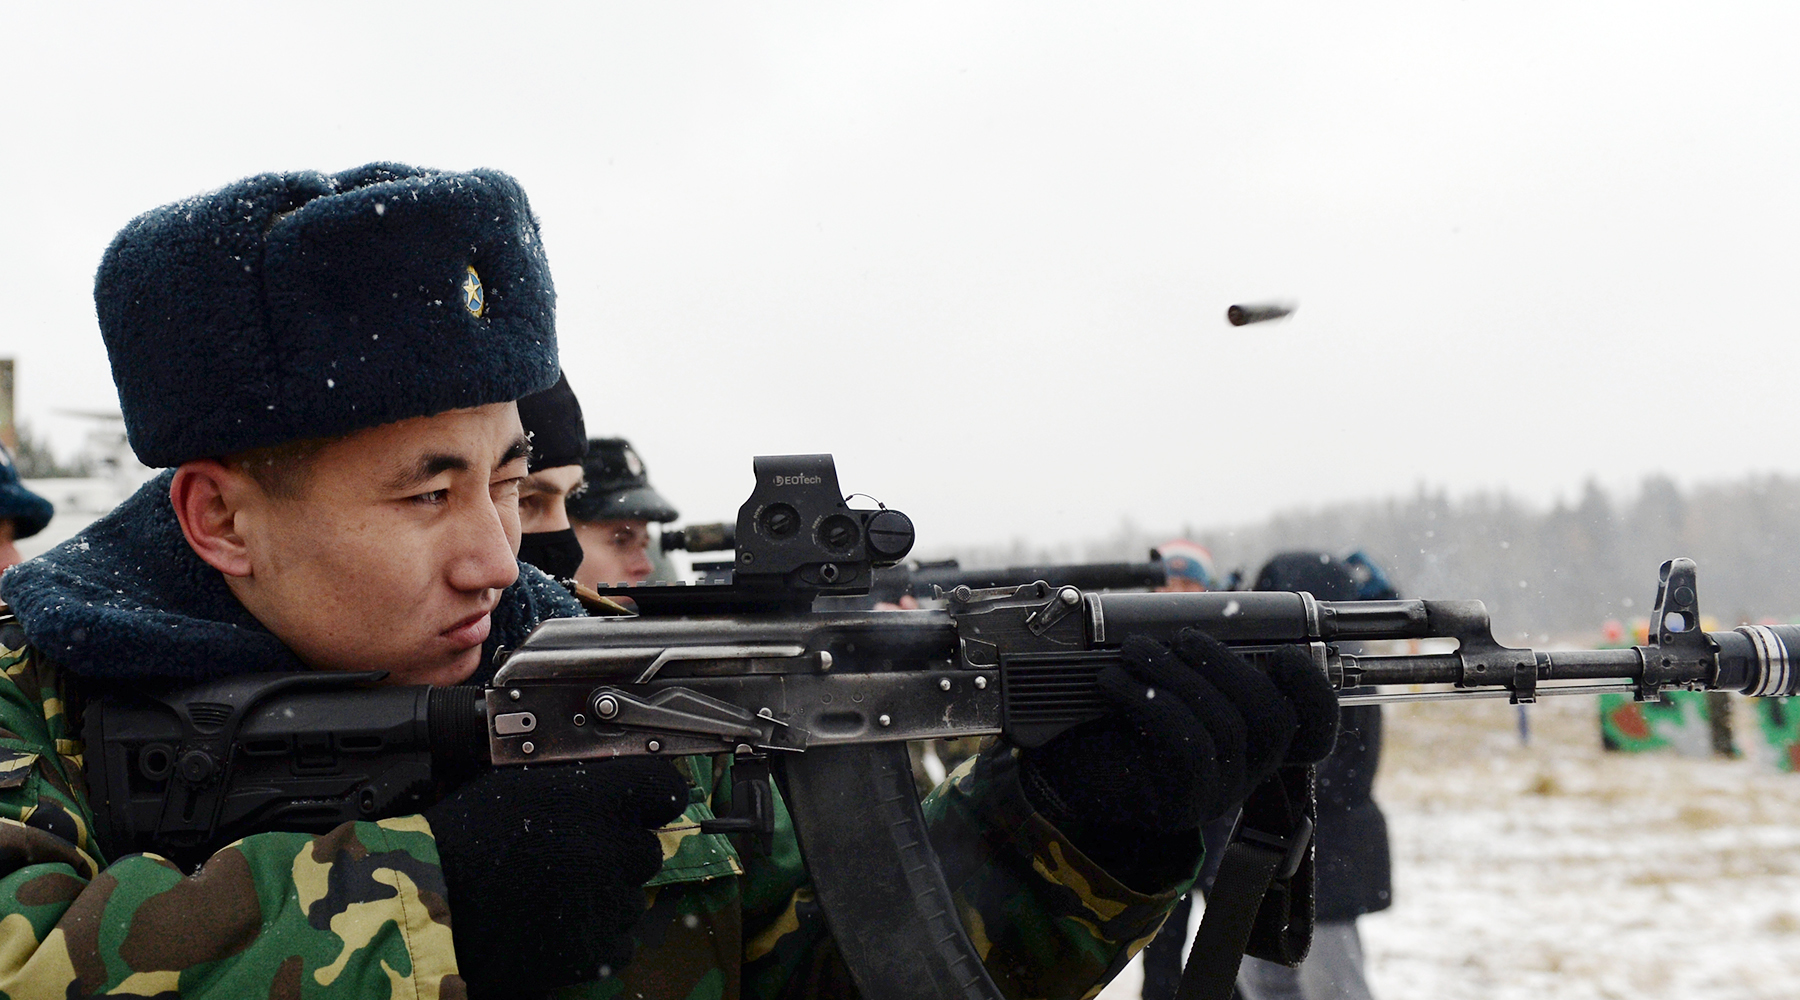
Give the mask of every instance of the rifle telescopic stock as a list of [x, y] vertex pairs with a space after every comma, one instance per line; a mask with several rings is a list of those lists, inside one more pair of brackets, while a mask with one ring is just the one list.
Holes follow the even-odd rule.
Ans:
[[416, 811], [434, 799], [436, 786], [487, 764], [487, 713], [480, 689], [377, 685], [386, 674], [321, 672], [239, 675], [176, 691], [114, 689], [88, 703], [83, 714], [83, 741], [90, 748], [85, 775], [96, 818], [95, 833], [110, 856], [139, 851], [156, 852], [190, 868], [228, 841], [269, 830], [323, 833], [345, 822]]

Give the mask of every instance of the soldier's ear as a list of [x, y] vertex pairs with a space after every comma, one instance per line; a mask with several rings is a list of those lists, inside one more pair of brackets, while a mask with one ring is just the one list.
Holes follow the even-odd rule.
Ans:
[[256, 488], [246, 475], [215, 460], [207, 459], [187, 462], [178, 467], [170, 488], [170, 499], [188, 544], [204, 562], [228, 576], [247, 577], [253, 572], [250, 554], [241, 530], [242, 508], [246, 490]]

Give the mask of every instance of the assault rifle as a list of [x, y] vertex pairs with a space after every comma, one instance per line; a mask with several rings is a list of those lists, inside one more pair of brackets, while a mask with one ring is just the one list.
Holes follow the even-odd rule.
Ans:
[[[732, 810], [704, 828], [765, 838], [774, 827], [771, 781], [779, 782], [832, 935], [865, 998], [999, 997], [963, 928], [925, 832], [904, 744], [908, 740], [993, 734], [1030, 748], [1106, 711], [1094, 679], [1132, 633], [1171, 639], [1183, 627], [1200, 627], [1256, 663], [1286, 645], [1302, 647], [1337, 689], [1440, 685], [1442, 690], [1357, 693], [1344, 703], [1498, 697], [1524, 704], [1546, 696], [1628, 691], [1647, 701], [1669, 688], [1735, 690], [1751, 695], [1793, 695], [1800, 686], [1789, 651], [1800, 650], [1800, 625], [1701, 632], [1694, 563], [1678, 558], [1663, 564], [1646, 645], [1617, 650], [1549, 652], [1500, 646], [1480, 602], [1425, 600], [1323, 602], [1303, 593], [1094, 594], [1048, 581], [993, 588], [955, 587], [943, 611], [813, 611], [818, 598], [866, 593], [876, 568], [903, 560], [913, 543], [912, 522], [895, 510], [849, 508], [828, 455], [756, 459], [757, 486], [738, 514], [733, 581], [723, 585], [628, 587], [640, 616], [550, 620], [508, 654], [487, 689], [370, 687], [380, 674], [297, 674], [236, 678], [177, 693], [103, 699], [89, 706], [84, 732], [100, 842], [111, 852], [172, 849], [191, 856], [259, 829], [307, 830], [419, 808], [444, 770], [635, 755], [733, 754]], [[1351, 655], [1336, 643], [1394, 639], [1452, 639], [1455, 650], [1407, 655]]]

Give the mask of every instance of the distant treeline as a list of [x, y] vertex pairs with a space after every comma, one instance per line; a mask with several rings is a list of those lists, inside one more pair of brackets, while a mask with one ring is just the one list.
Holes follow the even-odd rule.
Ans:
[[59, 461], [47, 440], [34, 434], [30, 425], [20, 422], [15, 429], [17, 445], [14, 451], [15, 466], [20, 477], [28, 479], [91, 476], [94, 472], [95, 464], [91, 458], [79, 455], [67, 464]]
[[[1646, 614], [1654, 597], [1657, 567], [1670, 556], [1687, 556], [1698, 561], [1701, 611], [1725, 627], [1766, 617], [1787, 620], [1800, 616], [1800, 479], [1768, 476], [1683, 490], [1664, 476], [1645, 479], [1635, 496], [1619, 498], [1590, 482], [1577, 502], [1543, 510], [1505, 496], [1481, 495], [1456, 500], [1426, 490], [1406, 499], [1342, 504], [1315, 511], [1280, 514], [1261, 524], [1229, 530], [1200, 530], [1190, 536], [1213, 551], [1222, 575], [1240, 567], [1250, 578], [1270, 555], [1287, 549], [1322, 549], [1341, 555], [1360, 548], [1383, 567], [1405, 596], [1482, 599], [1492, 613], [1497, 637], [1506, 642], [1593, 637], [1608, 619], [1628, 621]], [[956, 553], [969, 566], [1037, 560], [1142, 559], [1150, 547], [1181, 532], [1150, 533], [1127, 523], [1111, 538], [1087, 545], [1035, 551], [1026, 546]]]

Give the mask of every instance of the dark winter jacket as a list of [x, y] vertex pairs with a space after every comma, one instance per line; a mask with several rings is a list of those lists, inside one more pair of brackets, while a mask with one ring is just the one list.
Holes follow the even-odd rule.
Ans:
[[[1338, 741], [1332, 754], [1317, 766], [1316, 889], [1317, 921], [1346, 921], [1391, 905], [1390, 858], [1385, 819], [1370, 795], [1382, 748], [1380, 706], [1355, 706], [1341, 709]], [[1254, 590], [1305, 591], [1322, 600], [1339, 601], [1398, 598], [1388, 581], [1359, 553], [1344, 561], [1322, 551], [1283, 552], [1271, 558], [1258, 574]], [[1356, 562], [1371, 576], [1361, 582], [1351, 564]], [[1353, 646], [1345, 645], [1344, 652], [1357, 652]]]
[[1391, 906], [1390, 854], [1385, 818], [1371, 796], [1372, 784], [1379, 763], [1382, 735], [1382, 719], [1380, 705], [1342, 707], [1338, 740], [1333, 753], [1317, 766], [1316, 893], [1318, 921], [1344, 921]]

